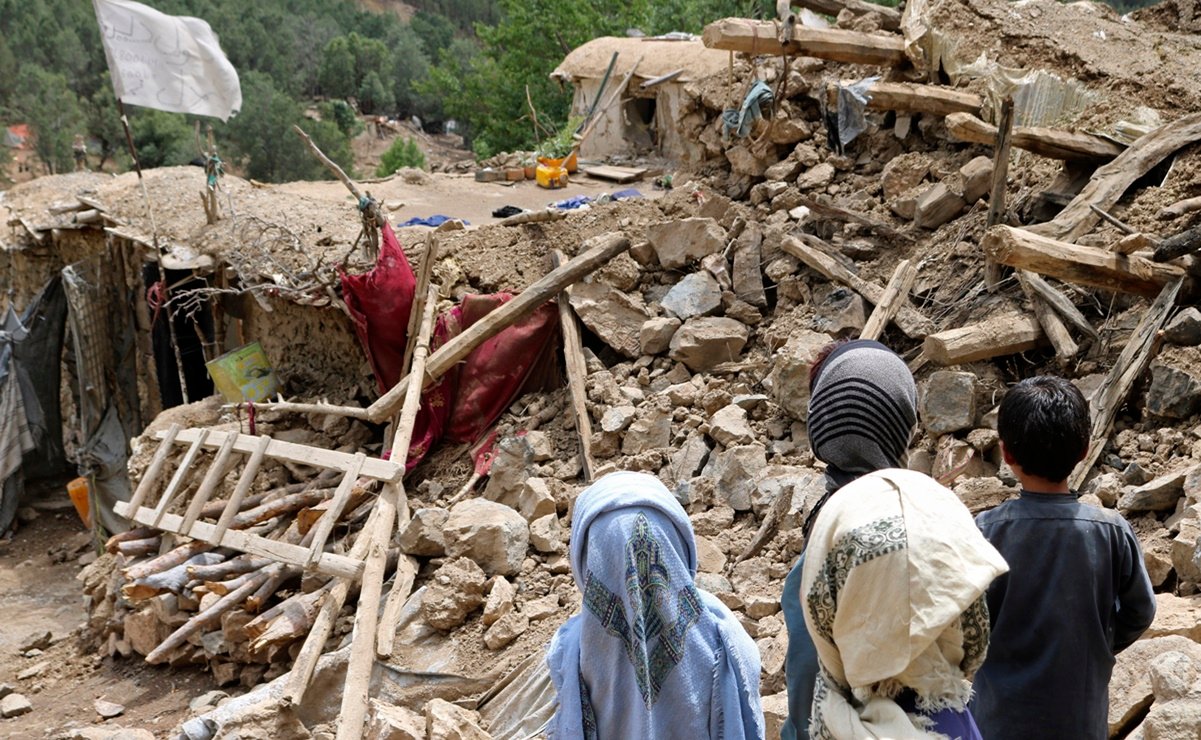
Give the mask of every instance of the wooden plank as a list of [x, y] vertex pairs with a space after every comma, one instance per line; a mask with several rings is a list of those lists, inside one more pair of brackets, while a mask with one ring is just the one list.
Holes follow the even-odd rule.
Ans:
[[1021, 273], [1025, 284], [1056, 310], [1061, 317], [1071, 325], [1094, 341], [1100, 341], [1100, 335], [1094, 327], [1063, 293], [1048, 283], [1040, 276], [1032, 272], [1024, 271]]
[[891, 35], [870, 34], [836, 29], [814, 29], [798, 26], [793, 29], [792, 38], [787, 44], [779, 42], [774, 22], [735, 18], [728, 18], [709, 23], [703, 31], [702, 40], [706, 47], [758, 55], [799, 55], [855, 64], [899, 66], [907, 62], [902, 37]]
[[140, 481], [129, 503], [135, 510], [143, 504], [150, 490], [161, 475], [172, 447], [182, 427], [177, 423], [172, 423], [168, 429], [159, 435], [160, 445]]
[[1062, 320], [1047, 302], [1031, 288], [1025, 278], [1032, 273], [1018, 271], [1018, 279], [1031, 304], [1035, 316], [1044, 333], [1056, 351], [1057, 358], [1061, 365], [1066, 365], [1078, 354], [1079, 348], [1076, 342], [1072, 338]]
[[[986, 229], [1000, 224], [1005, 218], [1008, 171], [1011, 151], [1014, 106], [1012, 97], [1007, 97], [1002, 103], [994, 148], [994, 159], [989, 206], [986, 222]], [[995, 292], [999, 286], [1002, 274], [1000, 267], [995, 261], [986, 258], [985, 273], [986, 284], [989, 292]]]
[[[272, 439], [265, 454], [271, 458], [344, 472], [349, 469], [354, 460], [355, 455]], [[403, 473], [403, 467], [393, 462], [369, 457], [364, 464], [360, 475], [387, 482], [398, 480]], [[234, 446], [236, 452], [250, 454], [258, 447], [260, 437], [239, 434]], [[215, 448], [220, 446], [229, 432], [213, 430], [206, 439], [205, 446]], [[187, 429], [179, 432], [177, 442], [193, 442], [199, 434], [198, 429]], [[338, 407], [329, 407], [328, 413], [337, 413]], [[162, 439], [166, 434], [160, 432], [155, 435]]]
[[1037, 320], [1029, 315], [1014, 313], [994, 317], [977, 324], [948, 330], [927, 336], [924, 341], [922, 353], [928, 360], [944, 366], [968, 363], [1023, 352], [1037, 347], [1044, 341], [1044, 334]]
[[236, 435], [227, 435], [201, 484], [200, 488], [194, 496], [184, 516], [183, 527], [185, 533], [199, 517], [209, 498], [225, 476], [229, 468], [229, 461], [236, 439]]
[[[182, 534], [212, 545], [232, 548], [248, 554], [269, 558], [275, 561], [304, 568], [310, 548], [267, 538], [236, 529], [228, 529], [221, 538], [215, 537], [217, 527], [199, 519], [187, 533], [180, 530], [184, 519], [180, 515], [164, 514], [157, 528], [178, 534]], [[329, 575], [354, 579], [360, 576], [363, 569], [363, 562], [348, 557], [331, 553], [323, 553], [310, 569]], [[153, 527], [154, 511], [144, 506], [134, 511], [125, 504], [120, 507], [123, 515], [141, 524]]]
[[601, 165], [583, 169], [584, 173], [593, 178], [611, 181], [623, 184], [633, 182], [642, 179], [647, 172], [648, 168], [630, 168], [607, 165]]
[[880, 302], [876, 305], [868, 319], [859, 338], [877, 340], [882, 334], [888, 323], [892, 321], [900, 307], [908, 300], [908, 296], [917, 275], [917, 267], [909, 260], [903, 260], [898, 264], [885, 289]]
[[341, 516], [349, 500], [366, 456], [361, 452], [355, 454], [355, 464], [352, 469], [345, 472], [338, 488], [328, 508], [318, 522], [313, 536], [307, 565], [311, 566], [323, 551], [330, 535]]
[[1091, 407], [1090, 442], [1086, 457], [1077, 465], [1069, 479], [1071, 489], [1078, 489], [1084, 482], [1089, 472], [1102, 454], [1113, 421], [1135, 383], [1144, 374], [1155, 352], [1157, 337], [1174, 306], [1184, 278], [1180, 278], [1165, 285], [1130, 337], [1103, 384], [1092, 397]]
[[[901, 82], [876, 82], [868, 90], [868, 98], [867, 109], [888, 110], [904, 113], [925, 113], [940, 116], [946, 116], [955, 113], [966, 113], [976, 116], [980, 115], [983, 102], [982, 97], [973, 93], [943, 86]], [[840, 83], [844, 88], [858, 83], [854, 81], [844, 81]]]
[[1141, 232], [1131, 234], [1127, 234], [1116, 242], [1112, 244], [1110, 248], [1116, 253], [1126, 255], [1132, 254], [1141, 250], [1148, 249], [1158, 244], [1158, 241]]
[[883, 236], [907, 242], [912, 241], [912, 236], [895, 228], [889, 224], [870, 216], [835, 205], [826, 199], [807, 196], [802, 196], [797, 203], [809, 208], [811, 214], [814, 218], [849, 222], [859, 224], [864, 226]]
[[1201, 111], [1181, 117], [1139, 138], [1125, 152], [1095, 171], [1089, 182], [1079, 194], [1051, 221], [1031, 227], [1032, 232], [1066, 241], [1074, 241], [1092, 229], [1099, 219], [1089, 206], [1093, 205], [1109, 211], [1134, 182], [1181, 148], [1201, 139]]
[[[537, 281], [519, 295], [487, 315], [430, 355], [426, 369], [424, 384], [431, 384], [466, 357], [477, 346], [509, 326], [523, 319], [544, 303], [557, 295], [561, 290], [583, 278], [630, 248], [630, 241], [620, 234], [608, 233], [590, 239], [583, 245], [581, 254]], [[409, 373], [368, 408], [371, 421], [383, 422], [399, 410], [413, 374]]]
[[[411, 307], [406, 335], [407, 339], [405, 352], [402, 361], [401, 368], [406, 371], [411, 367], [413, 352], [416, 346], [421, 317], [425, 314], [425, 303], [432, 298], [428, 289], [433, 275], [433, 267], [438, 255], [438, 244], [433, 231], [427, 234], [425, 246], [418, 274], [414, 295], [415, 300]], [[437, 294], [433, 293], [432, 299], [436, 301]]]
[[240, 476], [233, 493], [216, 525], [214, 539], [220, 541], [240, 509], [242, 502], [254, 480], [272, 440], [268, 434], [257, 438], [255, 446]]
[[[1123, 147], [1105, 138], [1086, 133], [1062, 131], [1044, 127], [1014, 127], [1012, 135], [1012, 146], [1026, 150], [1043, 157], [1062, 160], [1109, 161], [1123, 153]], [[985, 145], [994, 145], [997, 137], [997, 127], [983, 121], [970, 113], [957, 112], [946, 116], [945, 123], [949, 134], [960, 141]]]
[[[559, 313], [564, 343], [564, 354], [569, 390], [571, 395], [574, 418], [580, 446], [579, 452], [585, 483], [591, 483], [596, 465], [592, 455], [592, 428], [587, 408], [585, 387], [587, 371], [582, 348], [582, 342], [578, 321], [571, 307], [566, 293], [561, 293], [558, 300]], [[552, 257], [554, 266], [558, 267], [564, 256], [557, 250], [553, 250]]]
[[172, 501], [178, 493], [184, 481], [201, 450], [209, 433], [209, 429], [202, 429], [192, 443], [163, 493], [155, 510], [157, 518], [149, 524], [156, 527]]
[[[874, 305], [879, 305], [884, 299], [885, 288], [862, 278], [850, 271], [830, 255], [828, 245], [812, 235], [801, 234], [797, 236], [786, 236], [781, 243], [781, 248], [830, 280], [834, 280], [850, 287]], [[909, 338], [920, 339], [938, 330], [934, 324], [905, 301], [896, 314], [895, 323]]]
[[981, 243], [986, 255], [1002, 264], [1051, 276], [1066, 281], [1112, 291], [1126, 292], [1146, 296], [1154, 296], [1161, 290], [1162, 286], [1183, 275], [1183, 270], [1173, 265], [1160, 264], [1138, 257], [1118, 254], [1106, 249], [1080, 246], [1041, 236], [1030, 231], [1001, 225], [989, 230]]

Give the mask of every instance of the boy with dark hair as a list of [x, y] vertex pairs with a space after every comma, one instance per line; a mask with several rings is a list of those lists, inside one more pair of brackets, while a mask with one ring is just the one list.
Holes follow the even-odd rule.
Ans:
[[977, 526], [1010, 565], [1010, 572], [991, 583], [987, 598], [993, 634], [987, 658], [976, 676], [971, 710], [984, 737], [993, 740], [1045, 738], [1107, 738], [1108, 686], [1116, 654], [1130, 645], [1152, 624], [1156, 605], [1140, 547], [1129, 524], [1116, 512], [1078, 503], [1066, 480], [1089, 449], [1089, 406], [1078, 389], [1062, 377], [1042, 376], [1023, 380], [1007, 393], [999, 409], [998, 426], [1003, 456], [1022, 485], [1021, 497], [977, 516]]

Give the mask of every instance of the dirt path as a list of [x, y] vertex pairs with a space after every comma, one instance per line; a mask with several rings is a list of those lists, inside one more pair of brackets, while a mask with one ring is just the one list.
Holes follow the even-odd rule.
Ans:
[[[189, 701], [215, 687], [211, 677], [194, 670], [148, 666], [140, 661], [104, 659], [87, 652], [77, 635], [87, 616], [76, 575], [81, 569], [80, 556], [88, 552], [90, 540], [72, 510], [42, 511], [37, 519], [23, 527], [9, 543], [0, 545], [0, 681], [28, 698], [34, 711], [14, 719], [0, 719], [0, 738], [68, 738], [87, 726], [148, 729], [156, 738], [164, 738], [186, 716]], [[124, 714], [106, 721], [98, 715], [93, 703], [99, 698], [125, 706]], [[22, 651], [31, 639], [48, 631], [52, 634], [52, 643], [44, 650]], [[33, 670], [37, 674], [20, 680], [17, 675]]]

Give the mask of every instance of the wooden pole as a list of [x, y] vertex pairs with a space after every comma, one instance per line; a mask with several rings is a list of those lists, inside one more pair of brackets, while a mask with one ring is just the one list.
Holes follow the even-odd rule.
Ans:
[[[580, 457], [585, 483], [591, 483], [595, 467], [591, 447], [592, 427], [587, 409], [585, 387], [587, 375], [586, 365], [583, 354], [581, 337], [577, 319], [570, 305], [566, 292], [561, 292], [558, 299], [559, 314], [564, 344], [564, 356], [576, 427], [580, 445]], [[552, 265], [557, 269], [565, 258], [561, 252], [555, 249], [552, 253]]]
[[345, 185], [355, 198], [357, 206], [363, 219], [367, 244], [372, 260], [379, 253], [379, 234], [377, 230], [384, 227], [387, 222], [378, 204], [371, 197], [370, 193], [362, 193], [341, 167], [324, 154], [307, 133], [295, 124], [292, 128], [304, 142], [314, 156], [338, 179]]
[[[441, 347], [429, 357], [423, 382], [428, 385], [434, 382], [463, 359], [480, 344], [528, 315], [562, 290], [605, 264], [614, 257], [630, 249], [630, 241], [619, 234], [609, 233], [588, 240], [584, 245], [586, 251], [540, 279], [516, 297], [490, 313]], [[368, 416], [372, 421], [381, 422], [396, 413], [402, 403], [413, 375], [409, 373], [368, 408]]]
[[1025, 278], [1028, 273], [1018, 272], [1018, 279], [1031, 304], [1033, 312], [1044, 333], [1056, 351], [1057, 358], [1060, 364], [1065, 366], [1073, 360], [1079, 351], [1078, 345], [1072, 338], [1060, 317], [1045, 300], [1032, 289]]
[[860, 335], [861, 339], [878, 340], [888, 323], [892, 321], [897, 312], [906, 301], [917, 275], [917, 267], [909, 260], [903, 260], [897, 266], [884, 291], [882, 298], [873, 310]]
[[[1008, 97], [1002, 102], [995, 143], [992, 182], [986, 226], [989, 229], [1005, 220], [1007, 180], [1010, 155], [1010, 147], [1013, 124], [1014, 107], [1012, 98]], [[1000, 284], [1002, 272], [1000, 266], [991, 259], [986, 257], [985, 266], [985, 276], [987, 288], [991, 292], [995, 292]]]

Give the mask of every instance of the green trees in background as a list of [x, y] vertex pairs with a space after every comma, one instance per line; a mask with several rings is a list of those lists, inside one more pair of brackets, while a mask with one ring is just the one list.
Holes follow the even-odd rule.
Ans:
[[398, 137], [393, 142], [381, 158], [381, 162], [375, 173], [377, 177], [387, 177], [393, 174], [398, 170], [405, 167], [424, 168], [426, 163], [425, 157], [415, 141], [408, 137], [402, 139]]

